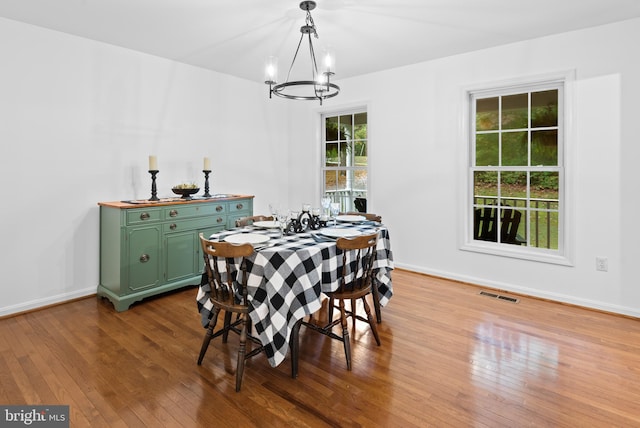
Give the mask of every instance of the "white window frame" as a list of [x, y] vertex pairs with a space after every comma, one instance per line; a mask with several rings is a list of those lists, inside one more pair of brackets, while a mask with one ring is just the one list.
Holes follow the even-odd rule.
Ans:
[[[371, 201], [371, 148], [370, 121], [371, 117], [368, 105], [362, 105], [360, 104], [356, 106], [334, 110], [327, 110], [320, 112], [320, 148], [321, 152], [320, 159], [320, 173], [321, 177], [320, 184], [320, 189], [321, 195], [324, 195], [326, 190], [325, 185], [325, 177], [326, 171], [345, 170], [345, 171], [366, 169], [367, 173], [367, 177], [366, 188], [364, 192], [367, 200], [367, 206], [370, 207]], [[342, 167], [327, 167], [326, 162], [326, 118], [329, 117], [348, 115], [352, 116], [361, 113], [367, 113], [367, 137], [366, 141], [367, 153], [367, 164], [366, 168], [352, 166]], [[351, 210], [356, 211], [355, 207], [352, 200], [350, 206], [342, 204], [341, 209], [343, 211]]]
[[[461, 233], [460, 248], [462, 250], [569, 266], [573, 265], [573, 232], [574, 226], [572, 196], [571, 166], [573, 157], [571, 148], [574, 140], [572, 123], [574, 99], [573, 90], [575, 75], [574, 70], [545, 75], [520, 78], [469, 86], [462, 89], [462, 103], [461, 144], [464, 144], [464, 163], [465, 189], [461, 194], [465, 196], [461, 204], [464, 210]], [[559, 88], [558, 125], [559, 216], [558, 246], [556, 250], [485, 241], [475, 240], [473, 234], [474, 163], [475, 113], [474, 96], [501, 96], [555, 88]]]

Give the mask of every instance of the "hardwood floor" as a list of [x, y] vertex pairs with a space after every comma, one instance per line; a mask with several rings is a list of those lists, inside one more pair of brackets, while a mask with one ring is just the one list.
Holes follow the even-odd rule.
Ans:
[[377, 347], [365, 324], [353, 334], [353, 372], [347, 372], [342, 345], [310, 330], [301, 329], [299, 378], [291, 379], [289, 359], [273, 369], [262, 354], [248, 361], [241, 393], [235, 393], [235, 353], [238, 336], [231, 336], [226, 346], [219, 339], [213, 340], [201, 367], [195, 365], [204, 331], [199, 324], [194, 287], [146, 301], [118, 314], [109, 302], [93, 297], [26, 314], [0, 320], [0, 404], [69, 404], [72, 427], [210, 427], [281, 426], [314, 427], [334, 426], [391, 427], [457, 426], [492, 427], [551, 426], [555, 427], [600, 426], [640, 426], [640, 320], [518, 296], [518, 304], [481, 295], [478, 287], [399, 270], [393, 271], [394, 297], [382, 311], [383, 321], [379, 326], [382, 346]]

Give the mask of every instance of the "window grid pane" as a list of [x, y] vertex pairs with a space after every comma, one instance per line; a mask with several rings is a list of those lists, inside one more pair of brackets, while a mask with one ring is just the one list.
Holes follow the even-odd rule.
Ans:
[[[559, 239], [561, 227], [559, 178], [561, 173], [558, 110], [561, 86], [557, 85], [552, 89], [520, 92], [481, 98], [472, 95], [475, 130], [472, 140], [472, 182], [474, 219], [473, 224], [473, 239], [488, 240], [498, 243], [522, 245], [532, 248], [560, 250]], [[492, 233], [482, 236], [483, 221], [496, 222], [487, 229]]]

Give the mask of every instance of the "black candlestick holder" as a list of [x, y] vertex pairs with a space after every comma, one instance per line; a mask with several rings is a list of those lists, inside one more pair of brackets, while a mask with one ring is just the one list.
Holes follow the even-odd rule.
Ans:
[[294, 235], [294, 234], [302, 232], [301, 224], [299, 222], [297, 218], [292, 218], [287, 224], [284, 231], [286, 235]]
[[315, 215], [311, 215], [311, 217], [308, 224], [309, 228], [313, 230], [317, 230], [321, 228], [322, 226], [321, 221], [319, 216]]
[[299, 215], [297, 221], [298, 219], [298, 223], [301, 230], [299, 231], [303, 231], [310, 227], [310, 226], [312, 222], [312, 218], [309, 212], [310, 211], [305, 211], [303, 210]]
[[205, 198], [210, 198], [211, 196], [209, 193], [209, 175], [211, 172], [211, 170], [203, 170], [203, 172], [205, 176], [204, 193], [203, 196]]
[[158, 174], [159, 170], [150, 170], [148, 171], [151, 175], [152, 182], [151, 189], [151, 196], [150, 201], [157, 201], [160, 199], [157, 197], [156, 178], [157, 173]]

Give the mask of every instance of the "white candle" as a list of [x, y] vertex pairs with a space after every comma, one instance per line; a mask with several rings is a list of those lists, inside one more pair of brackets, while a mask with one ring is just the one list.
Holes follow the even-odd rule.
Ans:
[[157, 156], [154, 155], [150, 155], [149, 158], [149, 170], [158, 170], [157, 161]]
[[275, 84], [278, 79], [278, 61], [276, 57], [271, 56], [266, 59], [265, 65], [265, 73], [264, 77], [265, 83], [270, 84]]
[[211, 170], [211, 166], [210, 159], [208, 157], [204, 157], [204, 170], [209, 171]]

